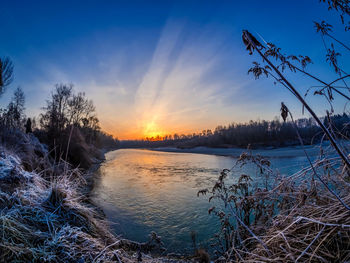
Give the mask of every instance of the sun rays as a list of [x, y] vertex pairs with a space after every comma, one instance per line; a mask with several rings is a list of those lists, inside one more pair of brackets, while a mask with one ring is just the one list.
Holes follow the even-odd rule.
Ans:
[[203, 118], [208, 110], [218, 104], [223, 96], [222, 90], [226, 88], [227, 83], [214, 77], [212, 73], [215, 67], [220, 62], [221, 58], [219, 40], [208, 41], [207, 35], [209, 30], [202, 30], [197, 39], [188, 37], [184, 28], [184, 22], [174, 21], [169, 20], [166, 24], [161, 33], [151, 61], [147, 70], [144, 74], [140, 83], [137, 88], [134, 99], [134, 106], [137, 117], [137, 126], [139, 137], [152, 137], [161, 136], [167, 133], [181, 132], [185, 132], [186, 127], [196, 126], [200, 118]]

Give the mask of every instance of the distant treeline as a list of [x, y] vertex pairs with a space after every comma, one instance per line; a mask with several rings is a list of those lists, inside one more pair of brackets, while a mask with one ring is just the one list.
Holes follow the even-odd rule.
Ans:
[[[187, 134], [177, 134], [147, 138], [140, 140], [129, 140], [119, 142], [122, 148], [172, 147], [189, 148], [200, 146], [215, 147], [246, 147], [249, 145], [252, 147], [265, 147], [269, 146], [276, 147], [290, 146], [300, 144], [295, 129], [296, 126], [305, 144], [317, 143], [321, 140], [323, 135], [320, 128], [313, 119], [302, 118], [295, 121], [295, 127], [290, 120], [285, 122], [277, 120], [269, 121], [251, 121], [247, 123], [231, 124], [227, 126], [219, 126], [213, 131], [209, 129], [199, 133]], [[323, 117], [324, 125], [332, 127], [333, 131], [337, 137], [345, 136], [347, 137], [350, 131], [349, 122], [350, 124], [350, 116], [345, 114]]]

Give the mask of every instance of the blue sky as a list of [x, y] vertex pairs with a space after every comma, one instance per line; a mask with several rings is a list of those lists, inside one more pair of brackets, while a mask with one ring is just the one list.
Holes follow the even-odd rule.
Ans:
[[[255, 81], [247, 72], [252, 62], [259, 57], [249, 55], [245, 50], [241, 40], [242, 29], [247, 29], [254, 34], [259, 34], [267, 41], [279, 45], [287, 53], [308, 54], [315, 63], [308, 68], [328, 82], [336, 77], [325, 61], [325, 52], [320, 36], [315, 33], [312, 21], [326, 20], [335, 26], [335, 34], [345, 42], [349, 42], [349, 38], [339, 25], [339, 17], [316, 0], [274, 1], [56, 1], [6, 1], [0, 0], [1, 27], [0, 56], [10, 56], [15, 65], [15, 81], [0, 100], [1, 107], [5, 107], [14, 87], [22, 86], [27, 98], [27, 114], [31, 116], [38, 115], [56, 83], [73, 83], [76, 91], [83, 91], [94, 100], [103, 129], [121, 138], [137, 138], [156, 133], [193, 132], [223, 124], [261, 119], [272, 119], [279, 114], [280, 102], [284, 101], [297, 117], [301, 117], [301, 106], [283, 87], [274, 86], [271, 79]], [[287, 74], [302, 93], [314, 83], [300, 75]], [[310, 96], [309, 101], [320, 115], [324, 114], [327, 105], [323, 99]], [[349, 66], [348, 56], [345, 52], [339, 60], [346, 70]], [[335, 106], [338, 112], [344, 109], [344, 100], [338, 99]]]

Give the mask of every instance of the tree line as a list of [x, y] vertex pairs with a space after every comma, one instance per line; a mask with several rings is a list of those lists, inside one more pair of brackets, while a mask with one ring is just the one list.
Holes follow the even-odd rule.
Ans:
[[[177, 134], [153, 137], [148, 137], [142, 140], [130, 140], [121, 142], [121, 147], [169, 147], [190, 148], [199, 146], [216, 147], [246, 147], [249, 145], [252, 147], [265, 147], [269, 146], [276, 147], [290, 146], [300, 144], [295, 129], [297, 128], [305, 144], [319, 143], [323, 138], [321, 130], [319, 126], [312, 118], [302, 118], [295, 121], [294, 124], [290, 121], [281, 121], [277, 118], [271, 121], [250, 121], [247, 123], [233, 123], [227, 126], [217, 126], [214, 130], [208, 129], [198, 133], [188, 134]], [[325, 126], [330, 127], [338, 138], [342, 138], [347, 137], [350, 131], [349, 122], [350, 124], [350, 117], [346, 113], [330, 115], [322, 118]]]
[[[101, 158], [101, 153], [98, 149], [108, 149], [119, 147], [119, 140], [101, 130], [93, 101], [87, 98], [84, 92], [75, 92], [72, 84], [57, 84], [46, 101], [46, 105], [42, 109], [42, 113], [37, 117], [27, 118], [25, 112], [25, 95], [21, 87], [16, 88], [8, 105], [4, 108], [0, 108], [0, 135], [2, 142], [19, 133], [33, 134], [43, 143], [47, 145], [50, 153], [56, 161], [65, 160], [72, 164], [83, 168], [87, 168], [93, 163], [95, 159]], [[13, 64], [9, 58], [0, 58], [0, 96], [5, 90], [13, 80]]]

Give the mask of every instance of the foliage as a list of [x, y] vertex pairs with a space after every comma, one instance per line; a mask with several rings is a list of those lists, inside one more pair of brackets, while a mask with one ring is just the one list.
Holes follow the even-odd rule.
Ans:
[[[277, 210], [290, 205], [295, 198], [287, 195], [281, 197], [280, 193], [273, 192], [272, 190], [276, 185], [272, 182], [277, 182], [282, 178], [278, 173], [274, 173], [270, 167], [270, 162], [265, 158], [259, 155], [255, 156], [248, 152], [242, 154], [231, 169], [224, 169], [211, 190], [205, 189], [201, 190], [198, 194], [210, 194], [209, 201], [218, 200], [215, 205], [208, 210], [208, 214], [213, 214], [220, 220], [221, 226], [220, 230], [215, 236], [215, 242], [211, 245], [216, 248], [215, 252], [217, 256], [228, 260], [235, 256], [232, 251], [236, 249], [240, 249], [248, 251], [252, 249], [257, 243], [262, 242], [255, 235], [263, 232], [262, 226], [268, 227], [272, 223], [272, 219]], [[240, 169], [249, 164], [253, 164], [257, 169], [257, 174], [254, 181], [250, 175], [245, 174], [241, 174], [238, 178], [236, 182], [230, 184], [227, 178], [231, 175], [237, 176]], [[293, 191], [290, 187], [284, 188], [283, 191]], [[253, 226], [255, 234], [252, 239], [251, 236]]]
[[[294, 55], [287, 56], [281, 53], [281, 49], [274, 44], [268, 43], [264, 46], [249, 32], [247, 30], [243, 30], [242, 37], [244, 43], [251, 56], [256, 49], [258, 54], [266, 65], [264, 68], [264, 72], [266, 76], [272, 76], [276, 82], [280, 84], [290, 91], [299, 101], [302, 105], [311, 115], [316, 122], [320, 127], [327, 138], [342, 159], [348, 169], [350, 169], [350, 162], [348, 158], [336, 141], [336, 139], [332, 133], [332, 131], [325, 126], [315, 112], [298, 91], [284, 75], [284, 71], [288, 69], [293, 72], [300, 72], [317, 81], [322, 83], [321, 89], [315, 91], [314, 94], [324, 95], [331, 107], [331, 111], [333, 114], [333, 109], [332, 102], [334, 99], [332, 91], [334, 91], [348, 100], [350, 100], [349, 96], [348, 96], [338, 89], [341, 89], [332, 85], [341, 80], [342, 80], [347, 90], [350, 91], [345, 79], [349, 77], [343, 69], [341, 69], [338, 65], [337, 57], [341, 54], [334, 50], [334, 46], [331, 42], [331, 49], [328, 48], [323, 38], [324, 45], [327, 50], [326, 59], [333, 67], [335, 71], [340, 77], [328, 84], [320, 79], [320, 78], [305, 71], [306, 64], [312, 61], [306, 56], [298, 56], [303, 59], [300, 60]], [[348, 16], [350, 15], [349, 8], [349, 1], [327, 1], [330, 10], [333, 8], [338, 10], [338, 8], [342, 11], [341, 15], [343, 25], [344, 23], [344, 13]], [[349, 47], [329, 34], [330, 29], [330, 25], [325, 22], [316, 25], [316, 30], [322, 33], [322, 37], [326, 34], [338, 43], [350, 51]], [[247, 72], [252, 72], [255, 74], [255, 78], [259, 78], [263, 71], [255, 69], [259, 65], [256, 61], [253, 67]], [[296, 60], [300, 63], [302, 68], [300, 66], [293, 64], [291, 60]], [[275, 59], [278, 64], [274, 64], [271, 59]], [[342, 77], [342, 73], [345, 73], [346, 75]], [[324, 92], [325, 89], [327, 93]]]
[[31, 118], [28, 118], [25, 125], [25, 132], [28, 133], [32, 133], [32, 123]]
[[6, 109], [2, 109], [0, 113], [0, 126], [2, 126], [4, 130], [5, 129], [18, 129], [22, 131], [25, 118], [25, 114], [24, 113], [25, 109], [24, 104], [25, 106], [25, 96], [21, 88], [19, 86], [14, 92], [14, 94], [11, 100]]

